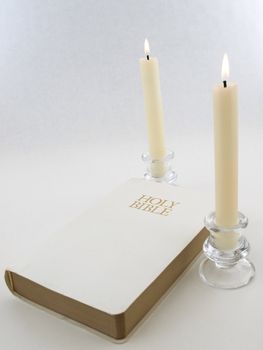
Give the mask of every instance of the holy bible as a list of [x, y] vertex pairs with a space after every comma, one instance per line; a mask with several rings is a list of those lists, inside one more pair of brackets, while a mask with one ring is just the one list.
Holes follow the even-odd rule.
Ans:
[[5, 280], [10, 290], [15, 294], [85, 325], [116, 339], [124, 339], [143, 317], [168, 289], [202, 249], [202, 245], [208, 233], [203, 227], [203, 217], [208, 212], [202, 194], [186, 188], [137, 179], [131, 179], [119, 187], [93, 208], [85, 212], [54, 235], [38, 250], [24, 266], [12, 266], [5, 271]]

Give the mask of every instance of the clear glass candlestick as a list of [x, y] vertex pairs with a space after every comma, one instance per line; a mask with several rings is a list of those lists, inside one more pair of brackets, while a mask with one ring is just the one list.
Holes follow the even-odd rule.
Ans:
[[169, 151], [166, 156], [162, 159], [157, 160], [152, 158], [151, 157], [149, 153], [143, 153], [142, 155], [142, 159], [143, 161], [146, 165], [146, 170], [144, 174], [144, 178], [147, 180], [153, 180], [159, 182], [166, 182], [170, 184], [175, 184], [177, 177], [177, 175], [173, 169], [172, 164], [172, 163], [174, 159], [174, 152], [170, 151]]
[[215, 213], [213, 212], [205, 218], [205, 227], [209, 230], [210, 234], [204, 243], [203, 247], [203, 251], [206, 257], [201, 263], [199, 269], [199, 273], [202, 280], [209, 285], [213, 287], [225, 289], [232, 289], [239, 288], [246, 285], [251, 281], [255, 274], [255, 266], [246, 258], [249, 252], [249, 244], [245, 237], [242, 235], [242, 231], [247, 227], [248, 219], [241, 213], [239, 213], [237, 225], [230, 227], [223, 227], [216, 224]]

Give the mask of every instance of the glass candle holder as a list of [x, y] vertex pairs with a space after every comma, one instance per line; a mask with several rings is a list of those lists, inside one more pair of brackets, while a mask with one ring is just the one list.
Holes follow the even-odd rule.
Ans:
[[166, 182], [173, 185], [176, 183], [177, 175], [173, 169], [172, 165], [174, 158], [174, 153], [173, 151], [169, 151], [166, 156], [162, 159], [153, 159], [150, 155], [149, 153], [143, 153], [142, 155], [142, 159], [143, 161], [146, 165], [146, 170], [144, 174], [144, 178], [147, 180], [153, 180], [159, 182]]
[[223, 227], [216, 224], [216, 217], [215, 212], [212, 212], [204, 219], [205, 227], [209, 230], [210, 234], [203, 245], [203, 251], [206, 257], [201, 263], [199, 269], [199, 273], [202, 280], [207, 284], [213, 287], [225, 289], [233, 289], [242, 287], [246, 285], [251, 281], [255, 274], [255, 266], [246, 258], [249, 253], [249, 244], [245, 237], [242, 235], [242, 231], [247, 227], [248, 223], [247, 217], [241, 213], [238, 213], [238, 221], [237, 225], [230, 227]]

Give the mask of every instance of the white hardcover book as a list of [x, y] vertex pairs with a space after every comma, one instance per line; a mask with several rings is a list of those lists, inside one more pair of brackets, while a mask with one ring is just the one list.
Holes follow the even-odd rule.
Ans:
[[137, 179], [131, 179], [101, 201], [98, 205], [84, 213], [51, 238], [41, 249], [34, 254], [26, 266], [15, 266], [6, 270], [5, 276], [7, 284], [12, 292], [54, 311], [93, 328], [116, 339], [125, 338], [134, 327], [158, 300], [201, 250], [203, 242], [208, 233], [203, 227], [203, 218], [207, 211], [207, 206], [201, 193], [186, 188]]

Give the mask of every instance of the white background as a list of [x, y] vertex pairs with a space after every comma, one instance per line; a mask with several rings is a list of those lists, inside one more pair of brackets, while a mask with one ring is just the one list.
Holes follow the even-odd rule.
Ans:
[[[147, 147], [146, 133], [138, 61], [143, 54], [144, 37], [149, 37], [153, 55], [159, 57], [167, 143], [176, 153], [175, 165], [181, 184], [202, 189], [210, 196], [213, 210], [213, 148], [211, 91], [213, 85], [219, 81], [223, 53], [227, 51], [230, 59], [231, 79], [239, 83], [240, 135], [240, 208], [251, 220], [246, 234], [252, 246], [251, 258], [258, 269], [255, 281], [244, 289], [233, 291], [219, 291], [202, 285], [197, 275], [197, 263], [178, 281], [169, 294], [121, 348], [126, 349], [247, 349], [261, 350], [263, 346], [262, 324], [263, 320], [262, 296], [263, 290], [262, 263], [262, 212], [263, 168], [262, 163], [263, 133], [263, 2], [259, 0], [205, 1], [153, 0], [149, 1], [35, 0], [2, 0], [0, 4], [0, 257], [1, 276], [6, 267], [23, 259], [49, 236], [120, 183], [133, 176], [141, 177], [144, 169], [139, 156]], [[119, 346], [86, 330], [50, 315], [16, 299], [7, 290], [2, 277], [0, 283], [0, 349], [112, 349]]]

